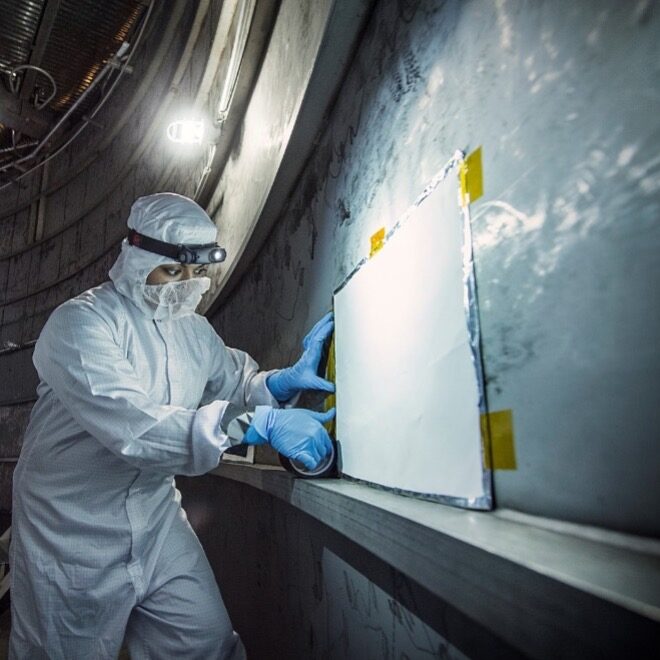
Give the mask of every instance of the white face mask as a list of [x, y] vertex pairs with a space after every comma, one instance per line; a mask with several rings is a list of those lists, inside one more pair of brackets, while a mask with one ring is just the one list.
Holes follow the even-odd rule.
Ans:
[[168, 320], [180, 318], [194, 313], [204, 293], [210, 288], [211, 280], [207, 276], [180, 281], [154, 285], [145, 284], [143, 292], [144, 299], [153, 310], [153, 318], [157, 320]]

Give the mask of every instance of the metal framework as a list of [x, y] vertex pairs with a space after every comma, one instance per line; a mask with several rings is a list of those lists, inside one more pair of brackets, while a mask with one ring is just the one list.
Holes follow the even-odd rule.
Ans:
[[[149, 4], [146, 0], [111, 0], [101, 3], [91, 0], [0, 0], [0, 185], [28, 171], [74, 133], [104, 93], [104, 86], [100, 85], [93, 95], [88, 93], [101, 76], [107, 73], [106, 67], [135, 29]], [[33, 146], [35, 139], [39, 141], [38, 155], [25, 150]], [[42, 144], [43, 137], [48, 137], [48, 141]]]

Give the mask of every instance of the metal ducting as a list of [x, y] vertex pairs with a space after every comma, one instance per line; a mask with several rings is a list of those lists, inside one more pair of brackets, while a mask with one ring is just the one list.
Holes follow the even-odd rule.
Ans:
[[[5, 180], [33, 165], [36, 161], [25, 161], [25, 156], [36, 143], [52, 129], [90, 86], [95, 78], [124, 42], [131, 37], [149, 3], [142, 0], [111, 0], [101, 3], [90, 0], [0, 0], [0, 137], [0, 176]], [[98, 101], [105, 89], [100, 84], [99, 89], [88, 95], [67, 118], [67, 122], [39, 153], [40, 158], [57, 147], [68, 130], [74, 128]]]

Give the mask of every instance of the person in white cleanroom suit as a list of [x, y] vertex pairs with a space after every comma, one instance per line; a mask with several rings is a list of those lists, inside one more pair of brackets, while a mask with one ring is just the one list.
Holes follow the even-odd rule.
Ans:
[[[138, 246], [134, 239], [124, 240], [120, 254], [110, 273], [111, 281], [87, 291], [58, 307], [48, 320], [35, 347], [33, 360], [40, 378], [38, 394], [14, 476], [12, 541], [10, 551], [12, 620], [10, 658], [115, 659], [125, 637], [132, 660], [147, 658], [241, 658], [245, 650], [229, 619], [207, 559], [183, 512], [173, 474], [198, 475], [217, 467], [223, 452], [235, 443], [269, 443], [282, 453], [313, 467], [330, 451], [330, 441], [322, 424], [333, 415], [280, 406], [302, 389], [332, 389], [333, 385], [315, 376], [323, 342], [332, 330], [332, 317], [325, 317], [305, 339], [303, 356], [292, 368], [264, 373], [246, 353], [226, 347], [206, 319], [193, 312], [210, 283], [203, 263], [184, 263]], [[216, 226], [193, 200], [163, 192], [136, 200], [128, 218], [129, 229], [173, 247], [208, 245], [216, 240]]]

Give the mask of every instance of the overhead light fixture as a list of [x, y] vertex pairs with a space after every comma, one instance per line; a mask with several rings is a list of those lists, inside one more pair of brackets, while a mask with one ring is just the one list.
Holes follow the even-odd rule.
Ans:
[[200, 120], [179, 120], [170, 123], [167, 129], [167, 136], [173, 142], [183, 144], [201, 144], [204, 136], [204, 122]]
[[234, 18], [234, 36], [228, 65], [216, 112], [215, 121], [216, 126], [222, 126], [227, 118], [235, 91], [241, 64], [244, 54], [257, 0], [239, 0], [240, 4]]

